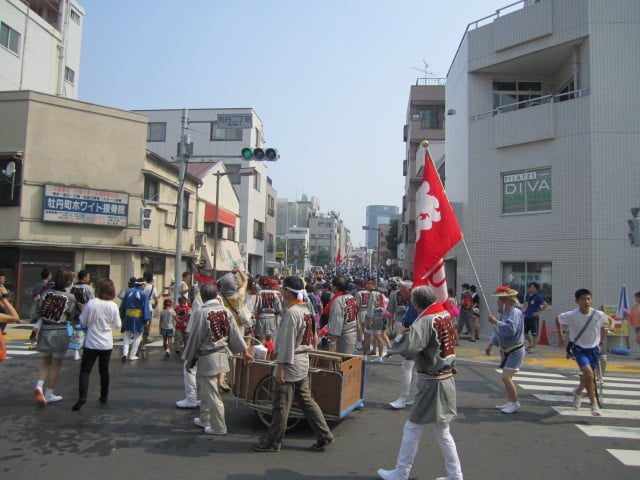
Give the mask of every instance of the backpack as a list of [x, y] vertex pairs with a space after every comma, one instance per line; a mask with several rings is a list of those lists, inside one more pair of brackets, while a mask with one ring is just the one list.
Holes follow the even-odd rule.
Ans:
[[469, 292], [464, 292], [462, 295], [461, 300], [461, 304], [462, 308], [469, 310], [473, 307], [473, 301], [472, 296]]

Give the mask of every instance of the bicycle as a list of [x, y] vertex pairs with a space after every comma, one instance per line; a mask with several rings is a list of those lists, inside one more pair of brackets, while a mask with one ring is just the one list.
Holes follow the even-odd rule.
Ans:
[[[603, 408], [604, 400], [604, 373], [606, 369], [606, 362], [607, 360], [606, 353], [602, 353], [598, 359], [596, 367], [594, 370], [594, 389], [597, 403], [599, 408]], [[601, 351], [606, 352], [606, 337], [602, 340]]]

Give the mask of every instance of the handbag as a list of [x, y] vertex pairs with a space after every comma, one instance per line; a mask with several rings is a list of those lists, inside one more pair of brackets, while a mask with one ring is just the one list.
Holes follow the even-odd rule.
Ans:
[[73, 325], [70, 321], [67, 326], [68, 342], [68, 349], [79, 350], [83, 348], [86, 335], [86, 328], [84, 328], [79, 324]]
[[573, 341], [567, 342], [566, 349], [566, 359], [570, 359], [574, 358], [573, 348], [578, 339], [579, 339], [591, 321], [595, 313], [594, 309], [587, 321], [584, 325]]
[[7, 349], [6, 344], [5, 335], [1, 330], [0, 332], [0, 362], [4, 361], [7, 357]]
[[43, 353], [62, 352], [68, 349], [69, 339], [66, 327], [60, 328], [59, 327], [54, 329], [40, 329], [37, 335], [36, 350]]

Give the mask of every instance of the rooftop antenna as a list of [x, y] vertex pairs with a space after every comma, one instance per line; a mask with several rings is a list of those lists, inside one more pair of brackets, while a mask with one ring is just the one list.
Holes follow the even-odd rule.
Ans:
[[422, 68], [412, 67], [411, 68], [423, 74], [422, 78], [435, 77], [436, 75], [435, 73], [428, 70], [429, 66], [425, 60], [423, 58], [422, 63], [423, 61], [423, 66]]

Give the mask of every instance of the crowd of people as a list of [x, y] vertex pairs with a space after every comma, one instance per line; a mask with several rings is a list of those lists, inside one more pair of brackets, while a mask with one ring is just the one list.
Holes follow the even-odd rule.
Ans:
[[[90, 373], [97, 359], [100, 379], [100, 402], [107, 402], [109, 394], [109, 367], [115, 332], [122, 332], [121, 362], [136, 362], [152, 331], [153, 311], [157, 311], [164, 356], [178, 355], [182, 360], [185, 398], [176, 402], [178, 408], [201, 408], [193, 423], [207, 434], [223, 436], [227, 431], [222, 393], [231, 389], [226, 377], [230, 370], [229, 353], [238, 354], [248, 363], [258, 357], [273, 361], [273, 420], [265, 436], [252, 448], [259, 452], [277, 452], [281, 450], [292, 402], [296, 400], [317, 438], [311, 449], [322, 451], [334, 442], [334, 437], [312, 395], [309, 384], [309, 352], [316, 349], [361, 356], [364, 362], [381, 363], [390, 355], [400, 356], [399, 397], [388, 405], [393, 409], [413, 408], [405, 426], [394, 470], [378, 470], [378, 477], [389, 480], [408, 479], [424, 427], [431, 423], [445, 462], [448, 480], [462, 480], [462, 469], [449, 425], [456, 415], [455, 350], [465, 329], [471, 342], [479, 340], [480, 298], [473, 285], [463, 284], [459, 298], [450, 288], [448, 299], [439, 304], [431, 287], [414, 285], [408, 280], [396, 278], [374, 280], [362, 272], [317, 272], [304, 278], [249, 276], [237, 268], [215, 280], [210, 275], [185, 273], [174, 286], [177, 304], [170, 297], [163, 300], [151, 274], [130, 279], [129, 286], [117, 295], [111, 279], [100, 279], [92, 289], [88, 272], [81, 271], [75, 276], [69, 268], [60, 268], [53, 275], [46, 269], [33, 292], [34, 348], [42, 353], [42, 361], [34, 391], [35, 402], [43, 406], [63, 399], [54, 392], [68, 344], [70, 324], [85, 331], [78, 383], [78, 398], [71, 408], [79, 411], [87, 400]], [[493, 331], [485, 352], [490, 355], [493, 347], [499, 347], [501, 374], [507, 401], [495, 408], [510, 415], [522, 409], [513, 377], [523, 364], [526, 354], [535, 350], [540, 313], [549, 307], [534, 281], [528, 287], [522, 306], [518, 301], [519, 292], [508, 286], [498, 287], [492, 295], [497, 299], [497, 311], [486, 314]], [[580, 409], [582, 393], [586, 390], [594, 417], [600, 414], [593, 385], [593, 373], [600, 354], [599, 346], [611, 319], [592, 307], [591, 293], [584, 288], [575, 292], [576, 309], [560, 314], [556, 319], [561, 342], [565, 342], [562, 326], [566, 326], [572, 354], [581, 372], [580, 383], [573, 393], [573, 406]], [[4, 286], [0, 285], [1, 302], [8, 312], [0, 314], [0, 322], [17, 321], [17, 315], [6, 298]], [[640, 318], [640, 292], [630, 313]], [[417, 393], [411, 396], [412, 383], [417, 377]]]

